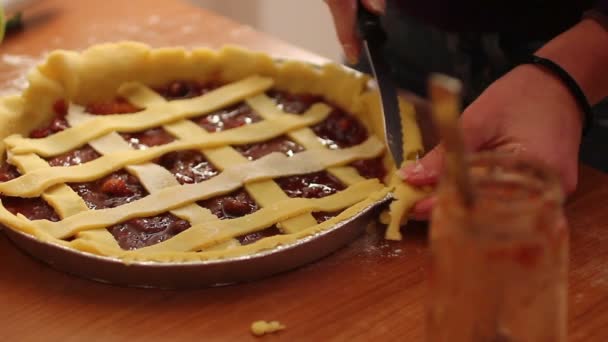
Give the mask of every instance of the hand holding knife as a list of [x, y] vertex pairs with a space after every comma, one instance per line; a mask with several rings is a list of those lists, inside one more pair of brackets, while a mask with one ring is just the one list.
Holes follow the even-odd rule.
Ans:
[[[383, 120], [387, 145], [397, 168], [403, 167], [405, 156], [404, 136], [409, 132], [405, 132], [401, 118], [397, 93], [397, 87], [392, 77], [392, 72], [385, 56], [385, 47], [387, 39], [386, 33], [382, 27], [378, 16], [368, 10], [359, 0], [357, 11], [357, 28], [363, 44], [364, 53], [367, 57], [380, 94]], [[423, 131], [423, 142], [427, 148], [433, 147], [436, 142], [433, 133], [433, 120], [426, 109], [416, 113], [416, 122]], [[430, 86], [443, 88], [445, 83], [460, 84], [460, 81], [449, 76], [436, 73], [429, 74]], [[429, 102], [423, 101], [433, 106], [436, 99], [431, 98]], [[441, 85], [435, 80], [442, 79]], [[460, 97], [459, 91], [453, 96]], [[419, 93], [412, 91], [412, 95]], [[422, 99], [414, 95], [418, 100]]]

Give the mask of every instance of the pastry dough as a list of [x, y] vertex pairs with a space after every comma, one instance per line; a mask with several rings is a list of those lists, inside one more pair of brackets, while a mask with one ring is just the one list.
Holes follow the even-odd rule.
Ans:
[[278, 321], [264, 321], [260, 320], [252, 323], [250, 329], [252, 333], [256, 336], [261, 336], [267, 334], [276, 332], [282, 330], [283, 330], [287, 327]]
[[[22, 94], [0, 98], [0, 152], [6, 152], [8, 162], [15, 165], [23, 175], [0, 184], [0, 193], [5, 196], [41, 197], [55, 209], [61, 221], [40, 220], [30, 221], [22, 215], [13, 215], [0, 204], [0, 222], [9, 228], [31, 234], [42, 240], [87, 252], [119, 258], [126, 262], [137, 261], [178, 262], [234, 257], [271, 249], [324, 230], [355, 215], [392, 191], [397, 199], [391, 206], [387, 238], [400, 239], [399, 227], [408, 209], [423, 193], [399, 181], [389, 156], [383, 158], [389, 176], [385, 180], [365, 179], [349, 164], [354, 161], [381, 156], [384, 152], [383, 133], [378, 94], [368, 88], [368, 78], [333, 64], [317, 67], [301, 62], [277, 62], [267, 55], [229, 46], [217, 51], [202, 49], [188, 51], [177, 48], [153, 49], [133, 41], [95, 46], [83, 52], [57, 51], [51, 53], [45, 62], [29, 74], [30, 85]], [[324, 120], [332, 109], [323, 103], [314, 104], [304, 115], [286, 114], [264, 93], [271, 88], [289, 92], [318, 95], [358, 117], [372, 134], [366, 141], [353, 147], [335, 150], [326, 149], [309, 127]], [[139, 179], [150, 195], [115, 208], [90, 210], [83, 201], [66, 183], [94, 181], [123, 168]], [[135, 250], [122, 250], [105, 227], [129, 220], [167, 212], [189, 221], [190, 228], [165, 241]], [[200, 183], [180, 185], [167, 170], [150, 161], [168, 152], [198, 149], [221, 171], [218, 175]], [[316, 172], [326, 170], [346, 185], [345, 189], [327, 197], [313, 199], [288, 197], [273, 180], [278, 177]], [[221, 132], [210, 133], [188, 120], [244, 101], [264, 120]], [[243, 186], [262, 208], [252, 214], [240, 218], [221, 220], [195, 202], [233, 191]], [[176, 79], [187, 79], [194, 76], [201, 82], [214, 81], [225, 85], [196, 98], [167, 101], [150, 89]], [[264, 141], [285, 135], [306, 149], [290, 157], [276, 152], [251, 162], [230, 146]], [[139, 150], [133, 149], [116, 133], [135, 132], [160, 126], [176, 138], [174, 142]], [[28, 133], [50, 121], [53, 116], [53, 103], [62, 98], [70, 103], [67, 119], [71, 127], [44, 138], [27, 138]], [[95, 116], [85, 113], [82, 106], [95, 101], [113, 99], [119, 95], [142, 110], [132, 114]], [[412, 106], [400, 101], [405, 131], [405, 158], [410, 160], [423, 150]], [[53, 157], [80, 147], [88, 143], [101, 157], [82, 164], [64, 167], [50, 167], [43, 157]], [[284, 234], [267, 237], [247, 245], [239, 245], [233, 238], [277, 224]], [[311, 214], [318, 211], [331, 212], [343, 210], [340, 214], [318, 224]]]

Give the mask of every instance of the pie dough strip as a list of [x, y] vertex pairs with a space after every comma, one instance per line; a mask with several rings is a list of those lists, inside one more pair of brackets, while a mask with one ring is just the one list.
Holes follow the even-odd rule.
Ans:
[[[265, 94], [260, 94], [256, 96], [248, 99], [245, 101], [255, 112], [266, 120], [272, 120], [288, 114], [280, 109], [274, 101]], [[271, 198], [270, 194], [274, 188], [278, 188], [275, 182], [262, 182], [249, 185], [248, 189], [254, 198], [264, 206], [272, 204], [282, 199], [289, 198], [279, 187], [280, 192], [276, 194]], [[294, 131], [288, 132], [287, 136], [308, 150], [317, 149], [326, 149], [314, 132], [309, 127], [304, 127]], [[291, 218], [277, 224], [284, 233], [294, 233], [298, 231], [317, 224], [316, 219], [309, 213]], [[356, 176], [348, 179], [338, 178], [343, 183], [347, 186], [361, 181], [366, 180], [355, 172]], [[336, 168], [331, 168], [327, 171], [333, 174]]]
[[[289, 198], [281, 188], [272, 180], [268, 180], [244, 185], [246, 190], [261, 207], [264, 207], [285, 199]], [[201, 150], [212, 163], [222, 169], [232, 165], [248, 163], [250, 161], [235, 151], [230, 145], [220, 149], [206, 150]], [[204, 135], [209, 133], [197, 125], [189, 121], [183, 121], [176, 124], [165, 126], [166, 129], [175, 136], [184, 139], [191, 136]], [[316, 219], [309, 213], [280, 222], [276, 225], [284, 232], [291, 233], [313, 225], [317, 224]], [[143, 101], [138, 98], [129, 98], [135, 104], [144, 107], [149, 104], [147, 101], [158, 102], [164, 100], [158, 94], [152, 94], [149, 90], [147, 95], [143, 97], [146, 101]], [[263, 118], [269, 121], [271, 118], [257, 108], [251, 108]], [[270, 104], [274, 109], [278, 106], [272, 101]], [[249, 99], [245, 101], [251, 106]], [[267, 98], [263, 93], [257, 96], [263, 96]], [[303, 115], [311, 112], [312, 108]]]
[[[154, 193], [169, 187], [180, 186], [179, 182], [175, 179], [174, 175], [160, 165], [150, 164], [131, 166], [126, 168], [130, 173], [136, 176], [149, 193]], [[213, 220], [215, 219], [220, 220], [208, 209], [200, 206], [195, 203], [192, 203], [187, 205], [170, 211], [170, 213], [193, 224], [200, 222]]]
[[[327, 116], [328, 112], [319, 106], [316, 111], [311, 111], [309, 115], [300, 117], [294, 116], [279, 118], [273, 121], [264, 121], [241, 127], [200, 137], [194, 137], [188, 141], [178, 141], [144, 150], [138, 150], [122, 151], [106, 155], [86, 163], [67, 167], [55, 167], [33, 171], [15, 179], [0, 184], [0, 193], [10, 196], [31, 197], [39, 195], [45, 189], [56, 184], [68, 182], [84, 182], [98, 179], [125, 166], [146, 162], [169, 152], [181, 150], [195, 149], [230, 144], [243, 144], [258, 141], [264, 141], [283, 134], [292, 129], [321, 121]], [[21, 155], [13, 155], [8, 159], [12, 164]]]
[[[308, 126], [288, 133], [287, 135], [296, 142], [307, 149], [326, 149], [318, 137]], [[248, 100], [249, 105], [264, 116], [268, 114], [268, 118], [273, 118], [270, 114], [275, 113], [279, 115], [287, 114], [275, 106], [273, 101], [264, 94], [262, 94], [253, 99]], [[326, 171], [335, 176], [344, 184], [348, 186], [364, 180], [358, 173], [355, 168], [348, 166], [329, 167]], [[285, 228], [284, 230], [289, 233], [294, 233], [312, 224], [296, 224], [305, 220], [305, 216], [301, 216], [293, 218], [281, 223]], [[261, 103], [255, 103], [261, 100]], [[309, 213], [307, 216], [311, 216]], [[290, 226], [296, 226], [293, 228]]]
[[[271, 180], [245, 185], [246, 189], [261, 207], [269, 205], [288, 198], [281, 188]], [[246, 101], [259, 115], [268, 120], [273, 119], [288, 113], [279, 110], [276, 104], [263, 93]], [[233, 150], [229, 145], [224, 148], [211, 151], [202, 151], [215, 166], [224, 169], [226, 164], [245, 163], [249, 161]], [[193, 136], [210, 134], [199, 126], [189, 121], [184, 120], [176, 124], [166, 125], [164, 128], [177, 137], [183, 139]], [[288, 234], [317, 224], [316, 219], [309, 213], [278, 223], [278, 227]], [[129, 101], [139, 107], [146, 108], [156, 103], [161, 103], [167, 101], [149, 88], [141, 87], [138, 91], [136, 96], [129, 96]], [[345, 167], [332, 169], [328, 171], [342, 175], [348, 175], [351, 177], [338, 177], [342, 182], [348, 185], [364, 180], [353, 168]], [[325, 148], [310, 128], [301, 128], [297, 132], [312, 136], [303, 146], [309, 149], [314, 148]], [[293, 134], [288, 133], [291, 137]], [[303, 139], [299, 139], [301, 143]]]
[[[42, 198], [51, 205], [62, 219], [74, 215], [74, 214], [89, 210], [83, 199], [66, 184], [59, 184], [54, 187], [48, 189], [42, 194]], [[51, 166], [44, 160], [34, 154], [23, 155], [19, 160], [19, 162], [14, 164], [23, 175], [34, 170], [41, 170], [51, 168]]]
[[[245, 189], [261, 208], [282, 200], [289, 198], [281, 188], [272, 180], [264, 180], [259, 182], [244, 184]], [[248, 159], [239, 153], [230, 146], [213, 149], [203, 149], [202, 151], [206, 156], [209, 161], [222, 170], [228, 168], [251, 163]], [[176, 137], [183, 138], [200, 135], [211, 134], [190, 120], [184, 120], [175, 124], [164, 126], [165, 129]], [[284, 232], [291, 232], [317, 224], [316, 219], [310, 214], [306, 214], [300, 217], [292, 218], [276, 225]]]
[[299, 153], [292, 157], [288, 157], [280, 153], [272, 153], [251, 163], [233, 167], [210, 179], [200, 183], [176, 186], [163, 189], [136, 201], [125, 204], [119, 207], [83, 212], [67, 218], [59, 222], [53, 222], [45, 220], [39, 220], [35, 223], [42, 229], [48, 230], [53, 236], [60, 238], [68, 237], [79, 231], [110, 226], [132, 218], [149, 216], [163, 213], [200, 200], [226, 194], [237, 189], [246, 183], [283, 176], [315, 172], [331, 166], [346, 164], [358, 159], [371, 158], [380, 154], [385, 148], [376, 137], [370, 137], [366, 142], [355, 147], [338, 151], [326, 150], [312, 150]]
[[[79, 250], [95, 254], [116, 257], [122, 259], [126, 264], [137, 261], [177, 262], [198, 261], [211, 260], [225, 258], [229, 258], [247, 255], [266, 250], [270, 250], [282, 245], [287, 245], [307, 236], [329, 229], [337, 223], [361, 213], [362, 210], [372, 205], [387, 195], [390, 189], [382, 186], [380, 190], [369, 193], [365, 199], [344, 210], [338, 215], [326, 221], [309, 227], [292, 234], [282, 234], [264, 238], [250, 244], [237, 246], [230, 249], [217, 251], [212, 248], [201, 251], [178, 252], [174, 251], [164, 250], [157, 252], [149, 252], [144, 254], [138, 253], [141, 250], [133, 251], [126, 251], [119, 248], [109, 246], [97, 241], [91, 241], [80, 239], [69, 242], [65, 242], [62, 240], [57, 240], [58, 243], [65, 244]], [[320, 200], [326, 200], [335, 195], [331, 195]], [[273, 207], [278, 211], [284, 208]], [[318, 199], [310, 199], [315, 201]]]
[[[406, 214], [410, 212], [410, 211], [417, 202], [428, 196], [429, 192], [424, 189], [413, 187], [406, 183], [404, 183], [394, 188], [393, 193], [393, 197], [394, 199], [389, 206], [391, 214], [388, 221], [388, 226], [385, 233], [385, 238], [388, 240], [402, 240], [402, 235], [400, 229], [401, 226], [406, 223], [408, 218]], [[394, 177], [399, 177], [395, 175]]]
[[[127, 171], [135, 176], [149, 193], [153, 193], [167, 187], [180, 186], [180, 183], [175, 179], [174, 175], [162, 166], [152, 163], [144, 163], [146, 164], [135, 165], [124, 167]], [[88, 144], [101, 154], [111, 153], [117, 151], [131, 150], [130, 146], [118, 133], [111, 133]], [[195, 223], [199, 221], [208, 221], [217, 217], [208, 210], [193, 203], [187, 206], [171, 211], [171, 213], [183, 219], [187, 220], [191, 223]]]
[[[83, 199], [70, 187], [66, 184], [59, 184], [49, 189], [42, 194], [42, 198], [55, 210], [59, 217], [63, 219], [81, 212], [90, 210]], [[32, 170], [47, 168], [51, 167], [46, 161], [34, 154], [29, 154], [22, 157], [17, 167], [21, 173], [26, 173]], [[87, 233], [93, 234], [99, 239], [105, 241], [108, 246], [120, 248], [117, 242], [111, 234], [104, 228], [93, 230]], [[81, 234], [77, 234], [77, 238], [81, 238]]]
[[[415, 187], [404, 181], [395, 172], [390, 176], [389, 183], [393, 188], [393, 196], [394, 200], [390, 203], [387, 220], [380, 220], [388, 224], [385, 234], [385, 238], [389, 240], [402, 240], [401, 227], [407, 223], [409, 212], [418, 201], [429, 195], [430, 191], [426, 188]], [[401, 113], [404, 142], [405, 163], [414, 163], [424, 150], [421, 132], [416, 120], [416, 113], [413, 106], [400, 98], [399, 105]], [[379, 96], [373, 97], [379, 107]]]
[[[279, 186], [273, 180], [267, 180], [259, 182], [245, 185], [247, 191], [261, 207], [289, 198]], [[204, 150], [200, 151], [205, 154], [208, 160], [221, 169], [238, 164], [249, 163], [249, 160], [236, 151], [230, 146], [216, 149]], [[176, 123], [162, 127], [176, 137], [184, 140], [194, 136], [202, 136], [211, 134], [199, 126], [188, 120], [182, 120]], [[147, 108], [154, 105], [167, 102], [163, 97], [149, 88], [143, 86], [139, 86], [136, 91], [131, 92], [128, 98], [131, 103], [142, 108]], [[279, 223], [276, 225], [285, 232], [290, 233], [317, 224], [316, 219], [309, 213], [290, 219]], [[193, 208], [198, 207], [195, 203], [188, 206], [171, 212], [184, 219], [182, 211], [188, 212], [189, 218], [193, 218], [192, 215]], [[142, 176], [149, 172], [141, 172], [138, 177], [142, 181]], [[92, 116], [86, 114], [74, 113], [82, 117], [85, 115], [90, 118]], [[275, 108], [276, 104], [272, 103]]]
[[[72, 127], [44, 138], [38, 139], [25, 138], [19, 135], [13, 135], [6, 138], [5, 143], [13, 153], [24, 153], [33, 152], [44, 157], [48, 157], [67, 152], [85, 144], [90, 141], [114, 131], [119, 132], [136, 132], [155, 127], [178, 120], [207, 114], [243, 100], [248, 97], [267, 90], [273, 85], [272, 79], [258, 76], [252, 76], [246, 79], [226, 85], [203, 95], [199, 97], [163, 103], [158, 103], [140, 112], [132, 114], [120, 114], [99, 116], [76, 127]], [[119, 89], [120, 94], [137, 96], [137, 92], [143, 86], [129, 82]]]
[[[140, 182], [149, 193], [153, 193], [167, 187], [176, 186], [180, 185], [171, 172], [159, 165], [152, 163], [136, 165], [124, 167], [127, 171], [137, 177]], [[112, 132], [89, 143], [89, 145], [99, 153], [103, 155], [119, 151], [132, 150], [132, 147], [117, 132]], [[193, 203], [169, 212], [180, 218], [186, 220], [192, 225], [201, 222], [206, 222], [220, 219], [210, 212], [212, 211]], [[70, 110], [66, 118], [69, 124], [74, 126], [86, 121], [94, 119], [94, 116], [78, 110]]]
[[[134, 175], [148, 192], [152, 193], [164, 188], [180, 185], [173, 174], [162, 166], [152, 163], [145, 163], [145, 164], [125, 166], [125, 170]], [[92, 148], [102, 155], [105, 155], [117, 152], [134, 150], [129, 143], [116, 132], [112, 132], [89, 143]], [[200, 221], [208, 221], [217, 217], [208, 210], [195, 204], [191, 204], [171, 212], [175, 215], [192, 223], [196, 223]], [[72, 106], [69, 111], [66, 119], [71, 126], [75, 126], [83, 123], [87, 121], [95, 119], [94, 115], [86, 113]]]
[[366, 199], [368, 195], [385, 188], [377, 179], [371, 179], [354, 185], [344, 190], [322, 198], [290, 198], [259, 210], [247, 216], [230, 220], [223, 220], [212, 222], [205, 222], [194, 226], [169, 239], [154, 245], [145, 247], [137, 250], [141, 253], [164, 251], [193, 251], [205, 248], [210, 245], [220, 243], [234, 237], [253, 232], [271, 226], [275, 223], [306, 212], [319, 211], [333, 212], [348, 207]]
[[[261, 94], [246, 100], [247, 104], [255, 110], [262, 117], [269, 120], [275, 119], [288, 113], [283, 111], [276, 105], [274, 101], [265, 94]], [[296, 142], [307, 149], [322, 148], [326, 148], [318, 137], [310, 127], [304, 127], [297, 130], [291, 131], [287, 135]], [[327, 171], [338, 178], [343, 183], [347, 186], [365, 180], [365, 178], [359, 175], [355, 168], [347, 166], [329, 168]]]
[[[8, 118], [9, 127], [2, 132], [23, 134], [40, 125], [39, 121], [49, 119], [49, 108], [57, 98], [68, 98], [84, 104], [114, 96], [119, 85], [134, 79], [142, 80], [147, 84], [164, 84], [179, 75], [178, 79], [200, 74], [203, 79], [218, 79], [224, 82], [233, 82], [251, 75], [267, 75], [273, 78], [277, 89], [286, 90], [293, 93], [308, 92], [318, 95], [322, 94], [366, 123], [366, 127], [381, 137], [383, 133], [379, 115], [368, 116], [369, 112], [377, 114], [377, 103], [371, 103], [374, 111], [365, 108], [371, 105], [367, 98], [378, 94], [365, 90], [366, 77], [348, 77], [342, 68], [331, 64], [315, 69], [304, 63], [288, 62], [277, 65], [269, 56], [233, 48], [222, 49], [219, 53], [198, 49], [188, 53], [178, 49], [151, 49], [147, 46], [133, 43], [105, 44], [81, 53], [55, 52], [44, 65], [35, 70], [30, 77], [30, 86], [18, 100], [27, 103], [13, 107], [6, 118], [20, 117], [13, 122]], [[137, 251], [127, 252], [98, 240], [90, 241], [85, 237], [94, 237], [97, 231], [86, 231], [78, 234], [84, 238], [67, 241], [53, 239], [57, 244], [79, 246], [74, 248], [84, 250], [97, 248], [104, 251], [112, 251], [111, 256], [121, 255], [124, 260], [200, 260], [248, 254], [294, 241], [299, 238], [330, 227], [341, 220], [355, 215], [373, 200], [374, 194], [365, 200], [359, 202], [332, 219], [294, 234], [273, 236], [229, 251], [209, 252], [179, 252], [165, 251], [143, 256], [139, 255]], [[30, 227], [32, 222], [20, 215], [14, 216], [3, 210], [8, 219], [3, 221], [8, 225], [17, 229], [30, 229], [43, 240], [50, 240], [48, 234], [38, 228]], [[148, 70], [157, 70], [159, 66], [170, 72], [153, 73]], [[393, 187], [403, 185], [391, 183], [390, 187], [381, 190], [385, 192]], [[210, 150], [234, 150], [227, 146]], [[389, 157], [384, 157], [385, 165], [390, 165]], [[36, 113], [41, 115], [20, 115], [23, 113]], [[410, 131], [406, 137], [413, 137]]]

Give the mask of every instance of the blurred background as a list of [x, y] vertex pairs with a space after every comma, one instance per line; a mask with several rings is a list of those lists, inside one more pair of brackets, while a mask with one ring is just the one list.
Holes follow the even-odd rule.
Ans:
[[341, 51], [335, 33], [330, 13], [323, 0], [234, 0], [189, 0], [197, 5], [253, 27], [257, 30], [265, 32], [271, 35], [335, 61], [341, 61]]

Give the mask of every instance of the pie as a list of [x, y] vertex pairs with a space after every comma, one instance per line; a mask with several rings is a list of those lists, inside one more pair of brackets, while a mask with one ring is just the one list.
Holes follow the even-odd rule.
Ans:
[[[168, 48], [156, 49], [132, 41], [95, 46], [83, 52], [56, 51], [29, 74], [29, 85], [21, 94], [0, 98], [0, 135], [3, 160], [0, 170], [0, 223], [9, 228], [32, 235], [41, 241], [66, 246], [75, 250], [132, 261], [178, 262], [236, 257], [287, 245], [356, 215], [365, 207], [393, 192], [395, 199], [387, 219], [387, 238], [400, 239], [399, 227], [407, 210], [424, 192], [399, 182], [391, 159], [385, 152], [378, 94], [368, 87], [369, 78], [332, 64], [319, 67], [300, 62], [278, 61], [267, 55], [229, 46], [220, 50]], [[401, 101], [408, 159], [422, 151], [421, 142], [412, 107]]]

